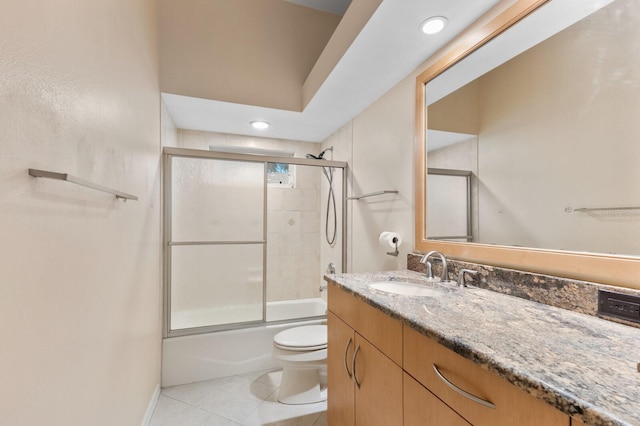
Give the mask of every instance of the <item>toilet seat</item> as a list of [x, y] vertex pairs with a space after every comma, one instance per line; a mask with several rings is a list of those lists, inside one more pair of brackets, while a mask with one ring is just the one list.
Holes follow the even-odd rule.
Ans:
[[326, 349], [327, 345], [327, 325], [310, 325], [308, 326], [296, 327], [282, 331], [274, 336], [274, 346], [281, 349], [292, 351], [312, 351]]
[[273, 356], [282, 363], [290, 363], [290, 365], [304, 365], [305, 368], [310, 367], [315, 368], [324, 363], [326, 363], [327, 355], [327, 349], [307, 351], [294, 351], [275, 347], [273, 352]]

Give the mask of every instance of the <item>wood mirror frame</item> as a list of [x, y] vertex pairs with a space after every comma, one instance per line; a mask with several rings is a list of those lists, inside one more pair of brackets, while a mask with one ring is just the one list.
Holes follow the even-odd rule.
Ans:
[[625, 287], [640, 289], [640, 257], [503, 246], [473, 243], [451, 242], [427, 239], [425, 218], [426, 206], [426, 131], [427, 127], [425, 87], [428, 82], [547, 2], [549, 0], [516, 0], [513, 4], [487, 21], [474, 24], [448, 45], [436, 56], [436, 60], [416, 78], [415, 185], [415, 247], [417, 251], [424, 252], [437, 250], [452, 258], [471, 262], [498, 266]]

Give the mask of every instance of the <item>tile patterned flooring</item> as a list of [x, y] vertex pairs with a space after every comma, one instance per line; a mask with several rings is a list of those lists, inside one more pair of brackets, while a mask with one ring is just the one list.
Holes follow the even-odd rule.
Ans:
[[326, 426], [326, 402], [301, 405], [287, 405], [277, 402], [277, 393], [281, 375], [281, 370], [271, 370], [244, 374], [185, 385], [163, 388], [149, 426]]

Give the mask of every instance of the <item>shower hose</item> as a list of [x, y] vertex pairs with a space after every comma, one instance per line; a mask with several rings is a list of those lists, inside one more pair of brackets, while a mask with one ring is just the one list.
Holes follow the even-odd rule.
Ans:
[[[322, 170], [329, 184], [325, 222], [325, 235], [327, 243], [332, 247], [335, 247], [337, 232], [337, 211], [335, 199], [335, 194], [333, 188], [333, 168], [323, 166]], [[333, 151], [333, 146], [321, 152], [320, 155], [306, 154], [306, 158], [311, 159], [324, 160], [324, 154], [328, 151]], [[330, 232], [329, 220], [330, 218], [330, 211], [333, 211], [333, 231]]]

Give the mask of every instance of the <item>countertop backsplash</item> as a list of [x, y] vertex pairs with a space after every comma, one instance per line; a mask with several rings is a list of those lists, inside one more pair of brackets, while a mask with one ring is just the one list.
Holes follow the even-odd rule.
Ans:
[[[598, 314], [598, 289], [620, 293], [640, 296], [640, 290], [631, 289], [528, 272], [487, 265], [471, 263], [447, 258], [449, 280], [456, 280], [460, 269], [471, 269], [479, 272], [475, 275], [467, 275], [466, 279], [467, 283], [481, 288], [517, 297], [572, 311], [599, 317], [608, 320], [639, 328], [639, 324], [608, 316]], [[426, 272], [425, 265], [419, 262], [423, 255], [410, 253], [408, 257], [408, 269], [417, 272]], [[434, 277], [441, 273], [441, 263], [437, 260], [432, 263]]]

